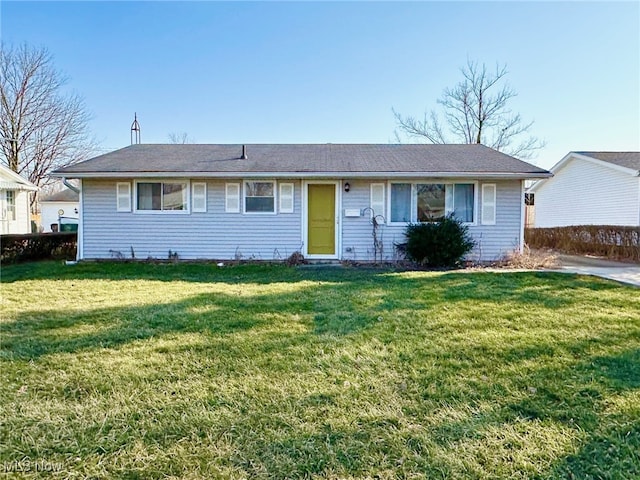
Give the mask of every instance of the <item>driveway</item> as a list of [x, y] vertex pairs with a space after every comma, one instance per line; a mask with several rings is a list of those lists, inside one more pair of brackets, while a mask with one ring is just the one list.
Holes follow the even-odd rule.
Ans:
[[582, 274], [587, 275], [591, 275], [626, 283], [640, 287], [640, 264], [618, 262], [585, 256], [577, 256], [560, 254], [558, 258], [561, 264], [559, 271]]

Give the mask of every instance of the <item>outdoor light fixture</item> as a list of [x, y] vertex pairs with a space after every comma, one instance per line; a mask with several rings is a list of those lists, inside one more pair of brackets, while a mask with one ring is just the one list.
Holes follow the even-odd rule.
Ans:
[[344, 190], [345, 192], [349, 192], [350, 190], [350, 186], [349, 182], [346, 182], [344, 185]]

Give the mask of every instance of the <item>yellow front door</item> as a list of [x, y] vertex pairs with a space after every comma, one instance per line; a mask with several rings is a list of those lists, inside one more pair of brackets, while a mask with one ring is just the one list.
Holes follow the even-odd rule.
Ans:
[[335, 202], [335, 190], [336, 186], [332, 184], [310, 184], [308, 187], [308, 203], [307, 207], [308, 215], [307, 225], [308, 247], [308, 254], [313, 255], [335, 255], [335, 225], [336, 221]]

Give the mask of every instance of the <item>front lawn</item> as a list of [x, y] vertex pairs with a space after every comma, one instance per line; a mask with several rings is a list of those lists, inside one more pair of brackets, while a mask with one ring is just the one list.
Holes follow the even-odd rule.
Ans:
[[550, 273], [408, 272], [345, 268], [290, 268], [278, 266], [224, 266], [187, 264], [78, 264], [41, 263], [3, 267], [0, 366], [0, 473], [21, 470], [17, 477], [100, 478], [601, 478], [640, 478], [640, 290], [595, 278]]

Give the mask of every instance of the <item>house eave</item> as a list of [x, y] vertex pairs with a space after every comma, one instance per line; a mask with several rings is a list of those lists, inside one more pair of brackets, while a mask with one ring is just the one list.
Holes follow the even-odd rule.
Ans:
[[412, 172], [350, 172], [346, 171], [324, 172], [266, 172], [236, 171], [230, 172], [174, 171], [170, 172], [166, 171], [124, 171], [120, 172], [82, 172], [74, 173], [68, 172], [60, 173], [54, 172], [52, 176], [57, 177], [98, 179], [125, 178], [282, 178], [313, 179], [342, 178], [365, 178], [378, 179], [401, 178], [467, 178], [490, 179], [538, 179], [549, 178], [553, 174], [546, 172], [422, 172], [418, 171]]
[[17, 182], [10, 182], [0, 181], [0, 190], [4, 190], [27, 191], [37, 191], [38, 187], [32, 184], [28, 184]]

